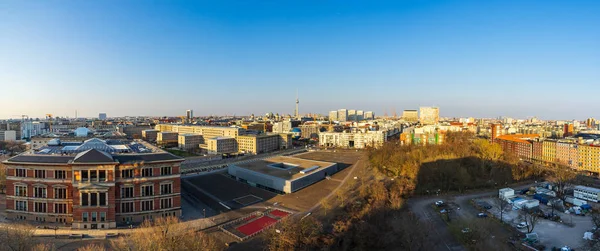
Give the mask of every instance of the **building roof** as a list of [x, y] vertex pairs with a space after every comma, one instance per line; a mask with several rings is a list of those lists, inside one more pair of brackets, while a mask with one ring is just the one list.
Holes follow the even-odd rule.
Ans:
[[75, 158], [72, 156], [62, 156], [40, 155], [19, 155], [6, 160], [7, 163], [38, 163], [61, 164], [66, 164]]
[[121, 164], [129, 164], [147, 162], [171, 161], [180, 160], [178, 161], [183, 161], [184, 159], [169, 153], [158, 153], [154, 154], [138, 154], [132, 155], [128, 154], [124, 155], [117, 155], [113, 156], [115, 160], [116, 160]]
[[502, 135], [497, 137], [496, 140], [503, 140], [516, 142], [523, 143], [530, 143], [524, 139], [538, 138], [539, 136], [539, 134], [509, 134], [505, 135]]
[[105, 152], [94, 149], [91, 149], [77, 154], [73, 160], [73, 163], [108, 163], [115, 162], [112, 156], [109, 154]]
[[[244, 163], [233, 164], [238, 167], [271, 176], [288, 180], [296, 179], [323, 168], [324, 168], [337, 164], [335, 163], [311, 160], [285, 156], [276, 156], [278, 157], [267, 158], [267, 159]], [[283, 164], [284, 168], [280, 168], [275, 166]], [[300, 173], [305, 170], [310, 172], [308, 173]]]

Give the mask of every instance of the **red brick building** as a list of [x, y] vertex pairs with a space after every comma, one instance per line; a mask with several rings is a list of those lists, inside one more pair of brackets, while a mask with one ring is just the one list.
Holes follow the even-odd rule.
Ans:
[[503, 135], [496, 138], [495, 142], [499, 143], [505, 153], [511, 153], [518, 157], [522, 160], [531, 161], [533, 158], [533, 145], [532, 140], [540, 136], [537, 134], [514, 134], [512, 135]]
[[130, 142], [115, 141], [109, 142], [98, 139], [91, 139], [84, 142], [67, 142], [56, 145], [43, 147], [37, 151], [30, 151], [14, 157], [3, 162], [7, 167], [7, 182], [6, 211], [9, 218], [43, 222], [55, 222], [71, 224], [73, 228], [113, 228], [120, 224], [126, 224], [164, 216], [181, 216], [180, 177], [180, 163], [184, 160], [140, 141]]

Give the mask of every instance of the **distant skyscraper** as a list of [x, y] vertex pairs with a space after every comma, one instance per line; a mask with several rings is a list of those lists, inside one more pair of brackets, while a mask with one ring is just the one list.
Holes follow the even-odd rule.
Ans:
[[332, 121], [337, 121], [338, 119], [338, 112], [336, 111], [330, 111], [329, 114], [329, 120]]
[[372, 120], [376, 117], [375, 116], [374, 112], [370, 111], [366, 111], [364, 114], [364, 119], [367, 120]]
[[339, 109], [338, 111], [337, 118], [338, 116], [338, 121], [347, 121], [348, 119], [348, 113], [347, 109]]
[[348, 110], [348, 116], [347, 120], [350, 121], [355, 121], [357, 120], [356, 115], [356, 110], [350, 109], [352, 110]]
[[439, 121], [439, 108], [435, 107], [420, 107], [420, 115], [419, 113], [420, 123], [423, 125], [437, 124]]
[[563, 137], [566, 137], [573, 136], [574, 129], [574, 125], [570, 123], [568, 124], [564, 124], [564, 128]]
[[364, 111], [362, 110], [357, 110], [356, 113], [356, 117], [358, 118], [355, 118], [359, 121], [361, 121], [365, 119], [364, 116]]
[[98, 115], [99, 120], [106, 120], [107, 118], [107, 117], [106, 113], [99, 113], [99, 117]]
[[193, 117], [193, 110], [187, 110], [186, 113], [186, 117], [188, 122], [191, 122]]

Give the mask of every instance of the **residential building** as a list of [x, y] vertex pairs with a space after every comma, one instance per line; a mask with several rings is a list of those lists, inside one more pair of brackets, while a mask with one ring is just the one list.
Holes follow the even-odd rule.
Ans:
[[333, 147], [354, 148], [358, 148], [360, 149], [368, 147], [379, 147], [383, 145], [387, 140], [387, 136], [386, 131], [366, 131], [362, 132], [319, 132], [319, 145], [325, 147]]
[[495, 142], [499, 143], [505, 153], [512, 153], [519, 158], [526, 161], [531, 161], [533, 157], [533, 145], [531, 140], [536, 138], [540, 138], [538, 134], [514, 134], [512, 135], [504, 135], [497, 137]]
[[504, 129], [502, 125], [503, 124], [490, 124], [491, 130], [491, 140], [493, 143], [495, 139], [499, 136], [503, 135], [504, 133]]
[[164, 124], [156, 124], [155, 129], [161, 132], [169, 131], [172, 132], [185, 133], [189, 133], [198, 134], [204, 136], [204, 138], [211, 138], [221, 136], [226, 136], [237, 137], [238, 135], [242, 135], [246, 132], [243, 128], [235, 127], [228, 127], [210, 126], [188, 125]]
[[193, 118], [193, 110], [186, 110], [186, 118], [188, 123], [192, 123], [191, 122]]
[[402, 119], [408, 122], [418, 122], [419, 120], [418, 111], [416, 110], [404, 110], [402, 115]]
[[[248, 153], [257, 154], [271, 152], [276, 150], [285, 149], [289, 148], [289, 145], [281, 145], [281, 139], [282, 135], [290, 135], [288, 134], [278, 134], [272, 133], [274, 134], [247, 135], [239, 136], [235, 139], [237, 139], [238, 151]], [[289, 140], [290, 144], [291, 144], [291, 139]]]
[[180, 176], [180, 164], [184, 160], [141, 141], [124, 142], [120, 141], [111, 142], [93, 138], [82, 142], [71, 142], [42, 147], [40, 151], [31, 150], [2, 162], [7, 168], [6, 214], [9, 219], [43, 222], [52, 222], [68, 224], [73, 228], [86, 229], [114, 228], [118, 225], [124, 225], [165, 216], [181, 217]]
[[557, 141], [553, 140], [544, 140], [543, 143], [543, 160], [548, 163], [555, 162], [557, 161], [556, 150]]
[[348, 113], [347, 109], [339, 109], [337, 115], [337, 119], [338, 121], [342, 121], [343, 122], [348, 121]]
[[590, 145], [582, 144], [577, 147], [578, 151], [579, 165], [579, 170], [588, 172], [598, 174], [600, 173], [600, 146], [594, 145]]
[[99, 120], [106, 120], [107, 118], [107, 117], [106, 113], [99, 113], [99, 117], [98, 115]]
[[233, 137], [229, 136], [219, 136], [221, 137], [216, 137], [207, 139], [206, 141], [207, 149], [209, 154], [229, 154], [238, 152], [237, 140]]
[[531, 140], [532, 142], [532, 161], [537, 161], [535, 162], [543, 163], [543, 140], [539, 138], [536, 138]]
[[556, 143], [556, 161], [560, 164], [571, 167], [571, 168], [576, 169], [578, 168], [579, 157], [578, 150], [578, 146], [574, 140], [561, 140]]
[[329, 120], [332, 121], [338, 121], [338, 112], [336, 111], [330, 111], [329, 114]]
[[419, 120], [422, 125], [430, 125], [439, 123], [439, 108], [435, 107], [420, 107]]
[[374, 112], [370, 111], [366, 111], [364, 114], [364, 119], [367, 120], [373, 120], [375, 119], [375, 115]]
[[574, 125], [570, 123], [568, 124], [564, 124], [564, 128], [563, 137], [569, 137], [574, 135]]
[[0, 141], [13, 141], [17, 140], [17, 135], [16, 131], [10, 130], [3, 130], [5, 131], [0, 131]]
[[205, 144], [204, 139], [202, 135], [196, 134], [192, 134], [188, 133], [186, 134], [178, 134], [178, 146], [179, 148], [187, 151], [188, 150], [192, 150], [200, 148], [200, 144]]
[[349, 110], [348, 111], [348, 121], [357, 121], [356, 112], [356, 110], [351, 109]]
[[312, 138], [318, 138], [318, 135], [322, 127], [319, 124], [315, 123], [307, 123], [299, 126], [299, 128], [301, 131], [301, 138], [311, 139]]

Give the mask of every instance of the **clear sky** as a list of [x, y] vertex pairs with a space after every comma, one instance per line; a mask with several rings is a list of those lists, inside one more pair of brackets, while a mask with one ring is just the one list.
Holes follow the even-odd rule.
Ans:
[[196, 115], [223, 114], [263, 114], [267, 112], [294, 114], [296, 88], [300, 95], [300, 113], [321, 113], [340, 108], [372, 110], [377, 114], [432, 105], [439, 106], [441, 116], [510, 117], [537, 117], [545, 119], [583, 119], [600, 115], [600, 1], [509, 1], [505, 0], [443, 1], [426, 0], [410, 1], [276, 1], [272, 0], [204, 1], [29, 1], [7, 0], [0, 3], [0, 118], [17, 118], [21, 114], [42, 118], [46, 113], [74, 117], [76, 109], [80, 116], [93, 117], [104, 111], [110, 116], [139, 115], [184, 115], [186, 109], [193, 109]]

